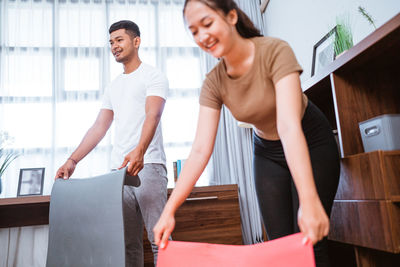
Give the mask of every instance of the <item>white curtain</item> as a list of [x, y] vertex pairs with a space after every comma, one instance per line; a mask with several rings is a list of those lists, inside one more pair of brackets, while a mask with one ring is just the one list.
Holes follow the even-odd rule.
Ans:
[[[169, 187], [173, 186], [172, 162], [188, 156], [196, 127], [198, 111], [198, 96], [201, 83], [200, 58], [199, 48], [195, 44], [183, 24], [182, 13], [183, 0], [0, 0], [0, 131], [8, 133], [14, 140], [7, 151], [17, 151], [20, 155], [10, 166], [2, 179], [3, 190], [0, 197], [16, 197], [20, 168], [45, 167], [44, 195], [50, 195], [56, 170], [67, 158], [77, 146], [88, 129], [94, 121], [100, 108], [104, 87], [117, 75], [123, 71], [122, 64], [116, 63], [109, 50], [108, 37], [108, 27], [114, 22], [124, 19], [132, 20], [140, 26], [142, 43], [138, 53], [143, 61], [158, 68], [166, 74], [170, 83], [170, 92], [164, 111], [162, 120], [164, 143], [166, 150]], [[0, 266], [44, 266], [47, 247], [46, 226], [0, 229]], [[84, 159], [78, 165], [73, 178], [95, 176], [109, 171], [113, 132], [112, 129], [97, 147]], [[208, 185], [207, 172], [197, 185]]]
[[[44, 194], [50, 194], [53, 178], [57, 169], [77, 146], [87, 130], [93, 124], [100, 107], [104, 87], [123, 70], [122, 65], [116, 62], [109, 51], [108, 38], [108, 27], [114, 22], [124, 19], [134, 20], [140, 26], [142, 42], [139, 53], [143, 61], [160, 69], [167, 75], [170, 83], [170, 92], [162, 120], [165, 147], [167, 156], [170, 188], [173, 184], [172, 160], [184, 159], [188, 156], [196, 127], [199, 88], [201, 84], [200, 57], [199, 49], [195, 44], [183, 24], [182, 12], [183, 0], [106, 0], [61, 0], [57, 1], [35, 0], [0, 0], [0, 131], [8, 133], [14, 141], [10, 148], [19, 153], [20, 157], [10, 165], [3, 179], [3, 191], [0, 197], [16, 197], [19, 168], [45, 167], [45, 177]], [[99, 145], [78, 166], [73, 177], [89, 177], [109, 171], [109, 158], [113, 134], [111, 130]], [[206, 180], [202, 184], [209, 184]]]
[[[253, 156], [252, 151], [252, 129], [238, 128], [238, 123], [233, 117], [227, 108], [223, 106], [221, 114], [221, 118], [213, 155], [213, 173], [210, 183], [215, 184], [227, 184], [231, 183], [238, 184], [242, 224], [243, 239], [245, 244], [253, 244], [263, 241], [262, 226], [262, 222], [255, 191], [253, 176], [252, 160]], [[263, 32], [263, 26], [261, 14], [259, 10], [259, 0], [236, 0], [239, 7], [245, 12], [258, 28]], [[207, 56], [208, 65], [213, 66], [212, 60]]]

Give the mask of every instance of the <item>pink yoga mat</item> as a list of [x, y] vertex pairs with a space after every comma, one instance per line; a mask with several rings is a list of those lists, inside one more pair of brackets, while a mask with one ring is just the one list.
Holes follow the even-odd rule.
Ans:
[[299, 233], [270, 241], [253, 245], [226, 245], [176, 241], [169, 241], [167, 247], [159, 250], [157, 267], [246, 267], [259, 267], [263, 266], [274, 267], [315, 267], [313, 248], [310, 242], [304, 245], [302, 243], [303, 235]]

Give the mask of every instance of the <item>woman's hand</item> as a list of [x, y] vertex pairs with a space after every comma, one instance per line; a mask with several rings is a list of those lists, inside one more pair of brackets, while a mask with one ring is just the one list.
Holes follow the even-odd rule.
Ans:
[[153, 229], [155, 242], [155, 244], [158, 246], [162, 249], [166, 247], [169, 238], [175, 226], [175, 221], [174, 214], [166, 213], [165, 209]]
[[311, 241], [313, 245], [328, 235], [329, 231], [329, 219], [322, 205], [320, 199], [304, 205], [300, 205], [298, 212], [298, 224], [301, 231], [305, 237], [307, 243], [307, 239]]

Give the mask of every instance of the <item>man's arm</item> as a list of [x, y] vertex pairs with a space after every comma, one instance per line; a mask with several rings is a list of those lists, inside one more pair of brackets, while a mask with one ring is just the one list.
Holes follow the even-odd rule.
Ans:
[[71, 155], [63, 165], [57, 171], [55, 179], [60, 178], [68, 179], [74, 171], [77, 163], [87, 155], [102, 139], [105, 135], [111, 124], [113, 120], [113, 111], [108, 109], [101, 109], [96, 120], [93, 125], [89, 129], [83, 138], [81, 142], [75, 151]]
[[120, 168], [126, 167], [128, 163], [130, 163], [127, 169], [128, 173], [133, 176], [137, 175], [144, 165], [144, 155], [147, 149], [153, 138], [158, 125], [165, 105], [165, 101], [162, 97], [156, 96], [149, 96], [146, 98], [145, 109], [145, 119], [143, 125], [140, 139], [138, 144], [131, 152], [126, 155], [122, 164]]

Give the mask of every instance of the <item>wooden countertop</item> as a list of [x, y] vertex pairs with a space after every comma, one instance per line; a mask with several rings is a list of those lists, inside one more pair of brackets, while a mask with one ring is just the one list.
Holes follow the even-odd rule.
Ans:
[[[50, 196], [31, 196], [12, 198], [6, 198], [0, 199], [0, 228], [17, 227], [23, 226], [44, 225], [49, 223], [49, 218]], [[237, 185], [218, 185], [214, 186], [195, 187], [188, 199], [193, 198], [201, 197], [202, 193], [206, 193], [230, 190], [238, 188]], [[168, 189], [168, 194], [169, 196], [173, 189]]]

